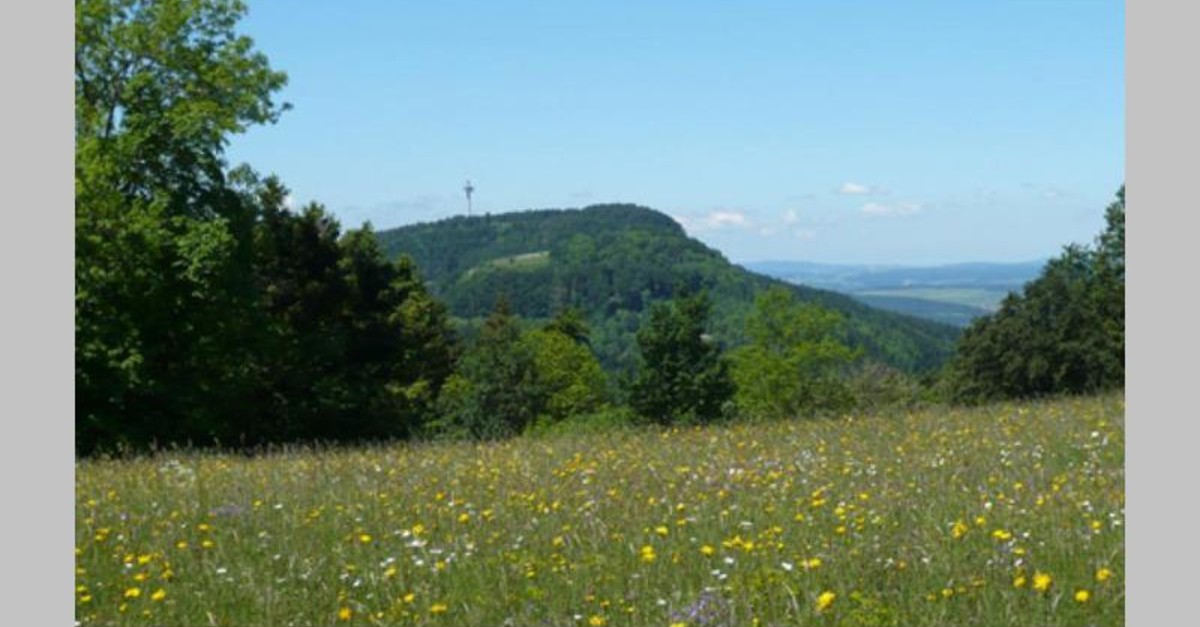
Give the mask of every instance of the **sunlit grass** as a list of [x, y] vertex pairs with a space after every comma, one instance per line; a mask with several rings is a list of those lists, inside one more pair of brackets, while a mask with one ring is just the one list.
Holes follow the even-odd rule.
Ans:
[[521, 439], [493, 444], [442, 444], [293, 452], [258, 458], [203, 454], [168, 454], [135, 460], [79, 462], [76, 469], [76, 617], [84, 624], [209, 625], [427, 624], [452, 625], [1044, 625], [1124, 624], [1124, 397], [1104, 397], [823, 421]]

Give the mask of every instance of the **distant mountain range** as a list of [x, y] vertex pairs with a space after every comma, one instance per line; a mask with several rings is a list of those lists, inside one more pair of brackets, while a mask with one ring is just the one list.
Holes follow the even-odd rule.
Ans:
[[671, 298], [678, 285], [707, 290], [713, 301], [712, 335], [729, 347], [743, 342], [743, 322], [757, 294], [773, 285], [789, 285], [801, 301], [815, 302], [845, 315], [845, 339], [879, 360], [910, 372], [937, 368], [950, 354], [958, 332], [954, 327], [879, 309], [847, 295], [768, 278], [731, 263], [719, 252], [688, 236], [677, 222], [665, 214], [637, 205], [600, 205], [577, 209], [550, 209], [469, 217], [461, 216], [382, 231], [376, 235], [389, 256], [411, 256], [433, 291], [446, 303], [466, 334], [470, 334], [503, 294], [515, 312], [528, 320], [546, 319], [565, 306], [576, 306], [586, 311], [592, 331], [592, 347], [609, 370], [624, 370], [636, 364], [636, 331], [652, 303]]
[[961, 263], [931, 266], [824, 264], [799, 261], [764, 261], [744, 264], [748, 269], [796, 284], [841, 292], [876, 307], [962, 327], [978, 317], [994, 311], [1007, 293], [1021, 290], [1025, 283], [1037, 277], [1045, 264], [1045, 260], [1010, 263]]

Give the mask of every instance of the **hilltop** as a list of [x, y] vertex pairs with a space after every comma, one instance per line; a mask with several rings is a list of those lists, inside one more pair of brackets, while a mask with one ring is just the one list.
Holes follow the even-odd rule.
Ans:
[[846, 320], [845, 339], [853, 345], [862, 346], [870, 356], [905, 371], [918, 372], [938, 367], [949, 355], [958, 332], [952, 327], [874, 308], [845, 295], [786, 282], [757, 274], [731, 263], [721, 253], [692, 238], [669, 216], [642, 206], [611, 203], [578, 209], [548, 209], [469, 217], [460, 216], [381, 231], [376, 235], [389, 257], [411, 255], [435, 295], [442, 299], [468, 332], [474, 321], [486, 316], [502, 293], [509, 299], [514, 312], [528, 319], [547, 318], [566, 306], [578, 306], [588, 314], [594, 348], [605, 367], [617, 371], [633, 365], [636, 357], [635, 334], [643, 314], [653, 302], [670, 298], [678, 284], [709, 291], [714, 304], [713, 336], [730, 347], [742, 341], [742, 322], [756, 294], [774, 285], [788, 285], [801, 301], [814, 302], [843, 314]]

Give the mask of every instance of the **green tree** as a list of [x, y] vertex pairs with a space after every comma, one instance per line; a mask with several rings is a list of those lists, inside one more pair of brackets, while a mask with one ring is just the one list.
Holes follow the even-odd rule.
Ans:
[[545, 395], [545, 405], [538, 421], [553, 423], [572, 417], [597, 411], [607, 402], [607, 378], [600, 364], [587, 345], [587, 328], [576, 315], [568, 313], [559, 316], [543, 329], [525, 333], [522, 340], [532, 353], [540, 384]]
[[256, 297], [251, 279], [253, 209], [247, 206], [224, 170], [223, 149], [227, 136], [255, 124], [273, 122], [284, 107], [272, 99], [287, 79], [232, 28], [246, 10], [240, 2], [81, 0], [76, 2], [75, 89], [76, 397], [77, 443], [82, 451], [101, 441], [145, 442], [153, 439], [228, 438], [248, 385], [247, 368], [257, 326]]
[[650, 421], [662, 424], [712, 421], [722, 416], [734, 393], [734, 386], [729, 373], [729, 365], [718, 346], [704, 333], [711, 307], [705, 292], [699, 292], [692, 295], [679, 294], [673, 301], [655, 304], [650, 310], [649, 318], [636, 335], [642, 363], [630, 391], [630, 404], [637, 413]]
[[247, 166], [227, 170], [222, 153], [229, 136], [255, 124], [272, 123], [286, 107], [272, 100], [285, 81], [234, 27], [247, 10], [242, 2], [219, 0], [80, 0], [76, 2], [75, 90], [76, 94], [76, 433], [79, 452], [120, 444], [143, 445], [156, 440], [256, 444], [281, 440], [404, 437], [430, 418], [434, 400], [454, 361], [455, 345], [445, 308], [431, 298], [411, 261], [388, 262], [369, 227], [342, 234], [337, 223], [316, 203], [294, 212], [286, 206], [287, 190], [273, 177], [262, 180]]
[[1050, 261], [1039, 277], [1025, 286], [1021, 294], [1009, 294], [995, 314], [976, 321], [962, 336], [946, 379], [953, 399], [970, 403], [997, 398], [1038, 396], [1063, 393], [1085, 393], [1120, 387], [1124, 382], [1124, 187], [1106, 211], [1106, 229], [1097, 239], [1096, 247], [1067, 246], [1060, 256]]
[[733, 377], [737, 385], [737, 400], [739, 408], [757, 417], [790, 418], [815, 415], [819, 412], [843, 410], [852, 404], [853, 397], [844, 376], [847, 365], [860, 356], [860, 351], [851, 350], [835, 336], [843, 319], [837, 313], [810, 303], [798, 304], [792, 292], [778, 286], [762, 293], [755, 299], [755, 308], [747, 318], [746, 331], [749, 343], [732, 352]]
[[546, 392], [540, 380], [533, 350], [522, 338], [519, 322], [512, 314], [506, 298], [500, 298], [472, 344], [460, 360], [454, 373], [447, 382], [439, 402], [441, 415], [435, 429], [450, 437], [468, 437], [476, 439], [495, 439], [518, 435], [543, 412], [546, 402]]

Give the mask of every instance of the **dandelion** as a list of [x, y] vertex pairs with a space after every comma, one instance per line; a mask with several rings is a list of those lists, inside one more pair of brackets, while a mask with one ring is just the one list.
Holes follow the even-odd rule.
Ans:
[[1013, 588], [1021, 588], [1025, 586], [1027, 582], [1027, 578], [1023, 575], [1019, 575], [1014, 578], [1013, 583]]
[[607, 623], [607, 620], [603, 616], [597, 615], [592, 615], [588, 620], [588, 625], [592, 627], [601, 627]]
[[160, 588], [151, 594], [151, 600], [156, 602], [161, 601], [166, 598], [167, 594], [165, 590]]
[[359, 542], [363, 544], [367, 544], [371, 542], [373, 538], [370, 534], [363, 533], [358, 536]]
[[434, 615], [442, 614], [448, 611], [448, 606], [444, 603], [435, 603], [430, 607], [429, 612]]
[[338, 619], [342, 621], [349, 621], [353, 616], [353, 612], [351, 608], [347, 607], [341, 607], [338, 612]]
[[468, 523], [470, 520], [470, 515], [464, 512], [458, 516], [457, 521], [462, 524]]
[[1002, 529], [997, 529], [992, 532], [992, 537], [998, 541], [1009, 541], [1012, 537], [1012, 532]]
[[1033, 588], [1040, 592], [1045, 592], [1052, 586], [1052, 578], [1049, 574], [1041, 572], [1036, 572], [1033, 578]]
[[130, 599], [140, 597], [141, 593], [140, 588], [134, 587], [126, 589], [123, 596]]
[[641, 548], [640, 553], [640, 557], [642, 562], [648, 563], [652, 563], [656, 558], [656, 554], [653, 547], [649, 545], [646, 545]]
[[817, 606], [816, 608], [818, 612], [823, 612], [831, 606], [837, 597], [835, 593], [831, 591], [823, 591], [817, 598]]
[[1095, 576], [1095, 580], [1102, 583], [1109, 579], [1112, 575], [1112, 571], [1106, 567], [1102, 567], [1096, 571]]
[[954, 539], [961, 539], [969, 530], [969, 526], [961, 520], [957, 520], [953, 525], [951, 529], [951, 534]]
[[1080, 589], [1075, 592], [1074, 596], [1074, 600], [1078, 603], [1085, 603], [1089, 601], [1090, 597], [1090, 592], [1085, 589]]
[[655, 528], [655, 533], [660, 536], [664, 536], [664, 537], [668, 535], [669, 530], [667, 526], [660, 525]]
[[704, 545], [699, 549], [701, 554], [705, 556], [711, 556], [715, 554], [715, 548], [710, 545]]

